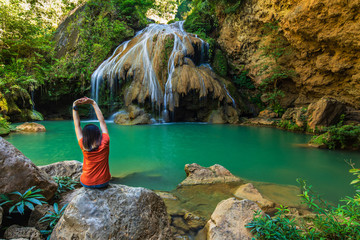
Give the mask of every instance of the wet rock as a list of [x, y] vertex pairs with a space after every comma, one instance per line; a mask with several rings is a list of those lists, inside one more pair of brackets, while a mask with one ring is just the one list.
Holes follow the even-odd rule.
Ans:
[[30, 217], [28, 222], [28, 226], [30, 227], [34, 227], [39, 230], [46, 230], [49, 225], [49, 222], [40, 222], [40, 219], [45, 216], [48, 212], [48, 211], [52, 211], [53, 212], [54, 210], [52, 206], [48, 204], [44, 204], [42, 205], [37, 205], [33, 211], [31, 212]]
[[39, 169], [45, 172], [50, 176], [55, 177], [53, 176], [66, 177], [71, 177], [72, 179], [76, 181], [80, 181], [80, 177], [82, 173], [82, 163], [78, 161], [74, 160], [69, 160], [71, 161], [64, 161], [42, 166], [39, 166]]
[[205, 184], [222, 183], [235, 182], [239, 182], [242, 180], [241, 179], [231, 174], [229, 170], [220, 165], [216, 164], [208, 168], [204, 167], [201, 166], [195, 163], [191, 164], [186, 164], [185, 166], [185, 170], [187, 177], [184, 181], [183, 181], [178, 185], [188, 185]]
[[51, 235], [51, 239], [133, 239], [172, 239], [171, 232], [167, 216], [165, 205], [161, 198], [151, 191], [143, 188], [134, 188], [121, 185], [110, 184], [110, 186], [104, 189], [89, 189], [83, 188], [78, 191], [76, 196], [72, 199]]
[[25, 132], [45, 132], [46, 130], [46, 128], [42, 125], [38, 123], [33, 122], [29, 123], [27, 123], [29, 122], [22, 124], [16, 127], [17, 130]]
[[230, 198], [222, 201], [218, 204], [210, 219], [207, 223], [204, 229], [208, 240], [238, 239], [252, 239], [253, 236], [249, 229], [244, 226], [253, 220], [254, 211], [261, 211], [257, 204], [249, 200], [242, 200], [240, 201], [234, 198]]
[[330, 98], [321, 98], [320, 100], [315, 103], [313, 103], [309, 105], [307, 114], [308, 116], [308, 125], [313, 131], [317, 128], [326, 127], [335, 124], [339, 121], [340, 116], [345, 112], [346, 108], [344, 104], [334, 99]]
[[162, 192], [156, 191], [158, 192], [154, 192], [163, 199], [173, 200], [175, 200], [173, 201], [178, 200], [177, 197], [172, 194], [168, 192]]
[[39, 240], [43, 239], [41, 237], [40, 231], [32, 227], [24, 227], [17, 225], [12, 225], [6, 230], [4, 234], [4, 238], [9, 239], [16, 239], [23, 238], [31, 240]]
[[307, 118], [307, 114], [306, 116], [307, 109], [302, 107], [298, 107], [294, 108], [288, 108], [282, 117], [282, 121], [291, 121], [297, 125], [297, 126], [302, 127], [306, 124]]
[[130, 105], [127, 109], [127, 111], [122, 111], [117, 114], [114, 119], [114, 123], [121, 125], [136, 125], [151, 124], [151, 116], [142, 109], [139, 108], [133, 105]]
[[185, 223], [183, 218], [181, 217], [174, 217], [172, 220], [172, 221], [171, 225], [175, 227], [176, 229], [180, 229], [184, 233], [189, 231], [189, 226]]
[[0, 137], [0, 173], [1, 171], [0, 180], [0, 194], [7, 194], [15, 191], [24, 192], [31, 187], [35, 186], [39, 189], [43, 189], [42, 193], [47, 200], [51, 199], [55, 193], [57, 189], [57, 185], [48, 175], [43, 172], [25, 156], [17, 149], [10, 143]]
[[196, 215], [193, 213], [186, 211], [185, 215], [183, 217], [185, 221], [189, 228], [193, 230], [197, 230], [205, 226], [206, 222], [206, 220], [205, 219], [201, 217]]
[[263, 118], [267, 119], [272, 118], [277, 118], [278, 116], [279, 115], [271, 110], [266, 109], [262, 111], [261, 111], [258, 116], [259, 118]]
[[252, 183], [248, 183], [239, 187], [234, 194], [234, 196], [239, 197], [237, 198], [247, 199], [255, 202], [264, 210], [275, 207], [275, 203], [272, 202], [264, 198], [260, 193], [253, 185]]

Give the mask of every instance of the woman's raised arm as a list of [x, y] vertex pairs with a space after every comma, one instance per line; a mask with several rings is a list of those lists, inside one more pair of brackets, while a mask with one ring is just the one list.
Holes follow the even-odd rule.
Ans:
[[80, 123], [80, 118], [77, 109], [77, 105], [85, 100], [82, 98], [75, 101], [74, 101], [72, 109], [74, 123], [77, 140], [79, 140], [83, 137], [82, 133], [82, 129]]
[[100, 126], [102, 133], [108, 133], [108, 131], [106, 123], [102, 113], [99, 107], [95, 101], [91, 99], [92, 101], [92, 103], [91, 103], [94, 109], [98, 120], [99, 120]]

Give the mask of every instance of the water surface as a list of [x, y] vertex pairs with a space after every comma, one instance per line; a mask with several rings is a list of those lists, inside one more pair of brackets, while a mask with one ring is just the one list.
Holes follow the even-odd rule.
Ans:
[[[335, 201], [346, 195], [353, 195], [354, 191], [349, 184], [353, 177], [348, 171], [350, 167], [344, 160], [351, 160], [359, 165], [360, 153], [356, 152], [334, 151], [299, 147], [295, 144], [305, 144], [312, 136], [267, 128], [225, 125], [193, 124], [174, 124], [131, 126], [124, 126], [108, 123], [110, 139], [110, 167], [112, 176], [120, 177], [119, 182], [132, 186], [140, 186], [158, 190], [172, 190], [185, 178], [184, 165], [190, 163], [197, 163], [203, 166], [210, 166], [217, 163], [222, 165], [228, 169], [235, 175], [251, 180], [283, 184], [297, 185], [296, 178], [300, 177], [309, 181], [317, 191], [324, 195], [327, 199]], [[48, 130], [44, 133], [12, 134], [5, 139], [13, 144], [37, 165], [43, 165], [65, 160], [77, 160], [82, 161], [82, 154], [76, 140], [72, 121], [45, 121], [41, 122]]]

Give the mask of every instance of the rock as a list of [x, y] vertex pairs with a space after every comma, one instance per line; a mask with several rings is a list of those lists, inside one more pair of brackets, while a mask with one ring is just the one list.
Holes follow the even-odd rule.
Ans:
[[43, 125], [33, 122], [29, 123], [27, 122], [25, 123], [20, 125], [16, 127], [17, 130], [25, 132], [45, 132], [46, 130], [46, 129]]
[[172, 239], [172, 238], [165, 205], [161, 198], [151, 191], [144, 188], [134, 188], [121, 185], [110, 184], [106, 189], [92, 189], [82, 188], [78, 191], [76, 196], [72, 199], [52, 233], [51, 239], [123, 239]]
[[28, 222], [28, 226], [30, 227], [34, 227], [39, 230], [46, 230], [49, 225], [49, 222], [40, 222], [39, 220], [43, 217], [49, 212], [47, 211], [51, 211], [53, 212], [54, 210], [52, 206], [48, 204], [44, 204], [42, 205], [37, 205], [33, 211], [31, 212], [30, 217]]
[[163, 199], [174, 200], [174, 201], [178, 200], [177, 197], [172, 194], [168, 192], [166, 192], [156, 191], [155, 193], [160, 197]]
[[207, 223], [204, 229], [208, 238], [205, 239], [212, 240], [235, 239], [252, 239], [253, 236], [249, 228], [246, 228], [245, 225], [251, 222], [255, 211], [261, 211], [257, 204], [251, 201], [246, 199], [240, 201], [234, 198], [230, 198], [220, 202], [211, 216], [211, 219]]
[[273, 120], [261, 118], [250, 118], [245, 121], [245, 124], [256, 125], [260, 125], [271, 126], [275, 124], [275, 121]]
[[172, 223], [171, 225], [175, 227], [177, 229], [182, 231], [183, 232], [188, 232], [189, 230], [189, 226], [185, 223], [183, 218], [181, 217], [175, 217], [172, 219]]
[[275, 207], [275, 203], [272, 202], [264, 198], [260, 193], [253, 185], [252, 183], [248, 183], [239, 187], [234, 194], [235, 196], [239, 198], [246, 199], [256, 202], [263, 210], [267, 210], [267, 209]]
[[219, 110], [216, 110], [212, 111], [212, 112], [209, 117], [208, 122], [214, 124], [224, 124], [225, 122], [223, 118], [223, 115], [221, 111]]
[[207, 184], [222, 183], [235, 182], [239, 182], [242, 180], [241, 179], [231, 174], [229, 170], [220, 165], [216, 164], [208, 168], [203, 167], [195, 163], [191, 164], [186, 164], [185, 166], [185, 170], [187, 177], [186, 179], [182, 181], [179, 185], [186, 185]]
[[114, 121], [116, 124], [123, 125], [136, 125], [151, 124], [151, 116], [142, 109], [136, 106], [132, 105], [131, 105], [127, 107], [127, 111], [122, 110], [115, 116]]
[[297, 125], [297, 126], [302, 127], [306, 124], [307, 118], [307, 114], [306, 116], [307, 109], [302, 107], [297, 107], [295, 108], [288, 108], [285, 112], [282, 117], [282, 121], [291, 121]]
[[7, 239], [16, 239], [23, 238], [31, 240], [39, 240], [43, 239], [41, 237], [40, 231], [32, 227], [24, 227], [17, 225], [12, 225], [5, 231], [4, 236]]
[[53, 177], [55, 176], [66, 177], [70, 177], [74, 180], [76, 181], [80, 181], [80, 177], [82, 173], [82, 163], [78, 161], [74, 160], [69, 160], [71, 161], [64, 161], [42, 166], [39, 166], [39, 169], [43, 171], [48, 174], [48, 175]]
[[0, 180], [0, 194], [7, 194], [16, 191], [23, 193], [32, 186], [35, 186], [39, 189], [43, 189], [42, 193], [47, 200], [51, 199], [55, 193], [57, 189], [57, 184], [46, 174], [42, 172], [42, 171], [17, 149], [11, 144], [2, 138], [0, 136], [0, 173], [1, 171]]
[[186, 223], [189, 227], [190, 229], [195, 230], [199, 230], [197, 229], [203, 228], [206, 223], [206, 220], [201, 217], [194, 214], [190, 212], [186, 211], [185, 215], [183, 217]]
[[275, 118], [279, 117], [277, 113], [276, 113], [271, 110], [266, 109], [262, 111], [261, 111], [258, 116], [260, 118], [270, 119], [271, 118]]
[[341, 103], [334, 99], [330, 98], [321, 98], [318, 102], [310, 104], [308, 108], [308, 112], [307, 113], [309, 121], [308, 120], [308, 125], [313, 131], [317, 128], [326, 127], [335, 124], [339, 121], [340, 115], [344, 113], [346, 109], [346, 107]]
[[281, 0], [276, 1], [262, 0], [246, 0], [235, 14], [224, 14], [224, 10], [220, 7], [216, 8], [216, 12], [219, 22], [217, 43], [226, 54], [228, 62], [236, 68], [250, 70], [249, 75], [256, 84], [261, 80], [261, 66], [260, 61], [267, 60], [258, 49], [269, 41], [263, 34], [266, 24], [270, 25], [277, 21], [279, 28], [278, 32], [284, 37], [285, 46], [291, 50], [279, 58], [278, 62], [283, 68], [292, 69], [298, 74], [291, 78], [282, 80], [280, 88], [285, 94], [284, 101], [288, 103], [287, 107], [292, 106], [301, 107], [317, 101], [321, 96], [335, 96], [338, 100], [356, 108], [360, 107], [360, 62], [357, 55], [360, 50], [358, 42], [360, 35], [358, 12], [360, 2], [356, 0], [351, 2], [318, 0], [297, 1]]

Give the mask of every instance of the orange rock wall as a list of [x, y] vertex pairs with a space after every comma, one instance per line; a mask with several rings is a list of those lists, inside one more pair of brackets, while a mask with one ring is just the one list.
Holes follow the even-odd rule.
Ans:
[[258, 48], [266, 40], [260, 34], [265, 23], [278, 21], [282, 33], [292, 49], [292, 53], [284, 59], [282, 64], [296, 71], [297, 76], [282, 85], [283, 90], [286, 95], [283, 103], [288, 106], [304, 106], [317, 100], [324, 96], [334, 98], [356, 108], [360, 108], [360, 0], [246, 0], [237, 13], [228, 15], [224, 14], [222, 9], [217, 9], [217, 14], [220, 20], [220, 26], [218, 42], [222, 49], [226, 52], [231, 63], [240, 69], [242, 65], [250, 71], [250, 77], [256, 82], [261, 81], [256, 67], [262, 60]]

